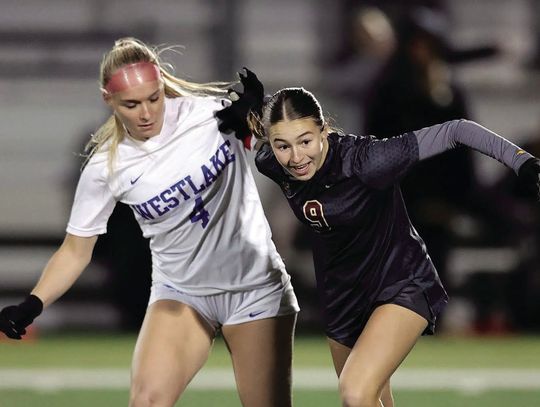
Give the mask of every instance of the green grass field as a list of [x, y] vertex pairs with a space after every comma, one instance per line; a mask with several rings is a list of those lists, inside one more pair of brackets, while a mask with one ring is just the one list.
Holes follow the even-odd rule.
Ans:
[[[422, 339], [396, 374], [395, 389], [396, 406], [465, 407], [540, 406], [540, 380], [536, 381], [540, 374], [540, 337], [484, 338], [456, 338], [436, 337]], [[34, 342], [0, 342], [0, 406], [4, 407], [127, 406], [127, 373], [135, 340], [134, 336], [71, 335], [67, 336], [45, 336]], [[294, 406], [340, 406], [328, 350], [323, 337], [298, 337], [296, 341], [294, 369], [295, 373]], [[195, 381], [177, 405], [190, 407], [221, 406], [241, 406], [230, 379], [213, 388], [211, 381]], [[201, 378], [211, 373], [230, 372], [230, 360], [222, 341], [218, 339], [209, 361], [200, 374]], [[435, 380], [440, 373], [443, 378], [442, 385]], [[76, 382], [77, 375], [83, 377], [82, 383]], [[498, 385], [489, 380], [497, 380]], [[489, 376], [494, 371], [496, 376]]]

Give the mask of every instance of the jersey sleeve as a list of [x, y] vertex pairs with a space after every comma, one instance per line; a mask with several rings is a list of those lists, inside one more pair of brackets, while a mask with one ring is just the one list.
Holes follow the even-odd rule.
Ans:
[[489, 156], [499, 161], [517, 173], [522, 164], [533, 156], [501, 136], [472, 121], [462, 119], [447, 122], [418, 130], [413, 132], [417, 140], [420, 161], [461, 145], [469, 147], [479, 152]]
[[408, 133], [403, 135], [391, 138], [383, 139], [376, 139], [373, 137], [367, 137], [361, 138], [357, 144], [354, 157], [353, 168], [354, 173], [367, 185], [376, 189], [383, 189], [398, 182], [406, 173], [412, 165], [418, 161], [418, 144], [413, 134]]
[[69, 221], [67, 226], [66, 231], [71, 234], [82, 237], [88, 237], [106, 233], [107, 222], [115, 206], [116, 202], [109, 188], [102, 170], [100, 170], [100, 166], [89, 163], [84, 169], [79, 180], [77, 187]]

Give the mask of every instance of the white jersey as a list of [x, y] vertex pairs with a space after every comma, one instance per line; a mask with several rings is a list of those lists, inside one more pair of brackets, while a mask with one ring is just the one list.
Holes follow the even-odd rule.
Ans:
[[222, 107], [220, 100], [212, 97], [181, 97], [166, 100], [164, 124], [161, 133], [142, 143], [126, 136], [119, 145], [113, 173], [109, 174], [106, 151], [92, 156], [82, 173], [78, 184], [67, 232], [74, 235], [87, 237], [105, 233], [108, 219], [117, 201], [123, 202], [131, 207], [145, 237], [149, 238], [153, 264], [152, 277], [154, 282], [163, 282], [191, 295], [206, 295], [229, 291], [241, 291], [288, 279], [283, 262], [275, 248], [242, 142], [234, 137], [219, 132], [214, 112]]

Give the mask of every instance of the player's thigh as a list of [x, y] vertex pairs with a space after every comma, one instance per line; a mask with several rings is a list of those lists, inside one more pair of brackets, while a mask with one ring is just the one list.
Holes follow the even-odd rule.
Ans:
[[331, 338], [327, 337], [327, 339], [331, 355], [336, 373], [338, 377], [339, 377], [347, 359], [352, 349], [348, 347]]
[[340, 377], [340, 386], [349, 387], [354, 387], [360, 384], [371, 388], [364, 390], [381, 392], [393, 373], [405, 358], [423, 332], [427, 325], [426, 319], [414, 312], [404, 307], [393, 304], [384, 304], [375, 309], [349, 355], [343, 367]]
[[[336, 372], [337, 376], [340, 377], [341, 373], [346, 362], [352, 350], [352, 349], [331, 338], [327, 338], [333, 362]], [[392, 407], [394, 406], [392, 393], [389, 378], [384, 385], [380, 395], [380, 399], [385, 407]]]
[[226, 325], [222, 327], [223, 335], [231, 354], [237, 386], [243, 405], [260, 407], [277, 405], [286, 407], [291, 404], [291, 371], [294, 329], [296, 320], [296, 313], [232, 325]]
[[165, 394], [176, 399], [186, 387], [189, 382], [206, 361], [213, 343], [214, 331], [200, 316], [194, 309], [180, 302], [172, 300], [159, 300], [149, 306], [134, 351], [132, 367], [132, 397], [143, 394], [154, 398], [155, 393]]

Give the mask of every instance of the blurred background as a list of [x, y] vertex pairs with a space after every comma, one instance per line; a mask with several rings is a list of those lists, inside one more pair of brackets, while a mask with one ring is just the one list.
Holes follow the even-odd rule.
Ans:
[[[181, 53], [165, 53], [164, 58], [176, 66], [176, 75], [194, 81], [233, 80], [241, 66], [251, 67], [265, 84], [268, 93], [286, 86], [303, 86], [314, 92], [334, 124], [349, 133], [387, 137], [455, 118], [471, 118], [540, 156], [540, 0], [369, 1], [337, 0], [180, 0], [91, 0], [0, 0], [0, 253], [0, 306], [19, 300], [32, 288], [51, 253], [61, 244], [82, 159], [77, 154], [108, 114], [98, 88], [98, 67], [102, 56], [120, 36], [134, 36], [156, 45], [182, 45]], [[540, 206], [524, 201], [515, 185], [515, 175], [501, 164], [472, 151], [458, 150], [419, 165], [402, 183], [412, 220], [424, 239], [452, 299], [442, 318], [438, 333], [472, 335], [540, 332]], [[66, 330], [137, 332], [148, 297], [150, 268], [145, 241], [129, 210], [119, 205], [110, 221], [108, 234], [100, 239], [92, 264], [72, 289], [37, 320], [34, 328], [44, 333]], [[297, 331], [321, 333], [307, 233], [296, 221], [277, 187], [254, 172], [275, 241], [293, 279], [302, 309]]]

